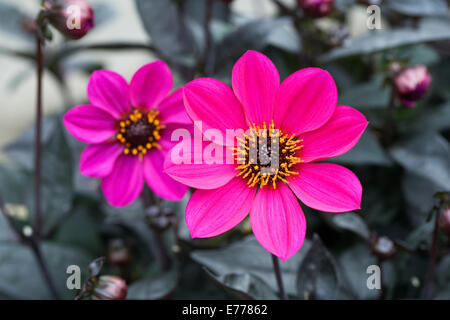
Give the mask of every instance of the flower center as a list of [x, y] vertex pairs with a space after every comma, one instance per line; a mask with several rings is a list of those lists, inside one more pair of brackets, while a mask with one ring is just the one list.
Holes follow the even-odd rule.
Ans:
[[235, 159], [239, 165], [235, 168], [240, 171], [237, 175], [247, 180], [248, 187], [253, 187], [257, 185], [261, 187], [270, 184], [275, 188], [279, 180], [288, 184], [287, 177], [299, 174], [292, 168], [296, 164], [302, 162], [297, 153], [303, 146], [302, 144], [303, 140], [274, 128], [273, 121], [269, 128], [266, 127], [266, 123], [263, 123], [263, 129], [255, 125], [249, 125], [249, 130], [245, 133], [243, 138], [238, 138], [239, 143], [235, 150]]
[[128, 115], [127, 118], [119, 122], [119, 132], [116, 137], [124, 146], [123, 154], [139, 155], [141, 157], [154, 147], [160, 149], [161, 147], [158, 142], [161, 137], [160, 132], [165, 126], [161, 124], [158, 118], [159, 111], [152, 110], [147, 113], [144, 113], [137, 109], [133, 109], [135, 110]]

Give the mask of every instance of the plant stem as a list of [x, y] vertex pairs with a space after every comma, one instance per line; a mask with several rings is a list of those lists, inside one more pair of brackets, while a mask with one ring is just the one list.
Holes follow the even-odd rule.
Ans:
[[54, 299], [59, 299], [59, 297], [52, 279], [43, 259], [38, 243], [37, 239], [33, 236], [34, 237], [25, 237], [16, 227], [13, 219], [11, 215], [7, 213], [7, 208], [6, 210], [5, 204], [2, 198], [0, 196], [0, 210], [3, 214], [8, 223], [11, 230], [15, 233], [17, 237], [23, 244], [28, 246], [31, 249], [34, 256], [42, 273], [50, 291], [50, 292]]
[[281, 272], [279, 264], [278, 257], [272, 254], [272, 260], [274, 269], [275, 277], [276, 277], [277, 283], [279, 290], [279, 295], [281, 300], [287, 300], [287, 295], [286, 295], [282, 279]]
[[35, 136], [35, 142], [34, 185], [34, 201], [35, 217], [34, 215], [35, 222], [34, 233], [38, 240], [41, 235], [41, 226], [42, 222], [41, 211], [41, 143], [42, 109], [42, 72], [43, 68], [42, 49], [42, 45], [40, 37], [36, 35], [36, 54], [37, 76], [37, 92], [36, 113]]
[[[170, 270], [172, 262], [168, 254], [163, 235], [163, 232], [156, 230], [152, 228], [152, 237], [153, 241], [152, 242], [155, 256], [158, 261], [160, 265], [162, 270], [165, 271]], [[150, 206], [155, 205], [155, 201], [153, 200], [152, 196], [147, 188], [145, 188], [141, 196], [144, 207], [145, 210], [149, 208]]]
[[384, 132], [384, 139], [385, 145], [389, 145], [391, 143], [393, 130], [393, 123], [395, 112], [395, 91], [393, 87], [392, 86], [388, 107], [386, 111], [386, 116]]
[[431, 299], [432, 294], [433, 282], [435, 270], [435, 265], [437, 253], [438, 245], [439, 226], [438, 223], [438, 215], [435, 215], [435, 222], [433, 234], [432, 247], [431, 247], [429, 260], [427, 276], [424, 288], [424, 293], [423, 295], [425, 299]]
[[29, 245], [34, 255], [42, 274], [43, 275], [46, 282], [50, 291], [50, 292], [54, 299], [58, 300], [59, 298], [56, 288], [43, 258], [39, 245], [35, 238], [32, 238], [30, 242], [29, 241]]

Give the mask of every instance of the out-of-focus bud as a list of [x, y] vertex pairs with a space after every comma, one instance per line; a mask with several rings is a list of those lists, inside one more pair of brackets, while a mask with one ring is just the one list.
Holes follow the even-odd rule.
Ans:
[[94, 11], [87, 1], [83, 0], [62, 0], [49, 8], [48, 15], [50, 23], [66, 37], [73, 40], [77, 40], [83, 37], [94, 27], [95, 19]]
[[394, 243], [391, 239], [386, 236], [382, 236], [378, 237], [377, 236], [373, 236], [371, 240], [372, 252], [381, 260], [385, 260], [390, 258], [395, 255], [396, 251], [397, 251]]
[[417, 100], [421, 98], [425, 95], [432, 80], [432, 78], [427, 69], [424, 65], [417, 65], [412, 67], [407, 68], [402, 71], [395, 77], [394, 82], [396, 93], [398, 98], [403, 105], [407, 107], [414, 107]]
[[448, 236], [450, 236], [450, 207], [446, 205], [443, 205], [440, 209], [438, 220], [438, 224], [439, 228], [442, 232]]
[[150, 206], [150, 207], [146, 209], [146, 219], [151, 228], [152, 228], [159, 231], [163, 231], [167, 229], [170, 225], [174, 216], [174, 213], [169, 209], [165, 208], [161, 208], [157, 206]]
[[101, 276], [93, 291], [92, 298], [94, 300], [124, 300], [127, 295], [127, 286], [126, 282], [122, 279], [116, 276], [112, 276], [104, 275], [106, 276]]
[[313, 17], [318, 18], [326, 16], [332, 11], [334, 4], [334, 0], [297, 0], [298, 5], [299, 5], [306, 14]]
[[109, 242], [108, 247], [108, 262], [114, 265], [124, 265], [128, 264], [131, 260], [131, 255], [129, 250], [125, 243], [122, 239], [114, 239]]

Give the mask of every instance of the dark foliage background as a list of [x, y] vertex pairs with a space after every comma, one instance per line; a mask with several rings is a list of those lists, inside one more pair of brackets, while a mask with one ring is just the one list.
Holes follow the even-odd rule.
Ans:
[[[364, 188], [362, 210], [340, 214], [321, 213], [302, 206], [307, 220], [307, 239], [299, 252], [281, 266], [287, 293], [291, 299], [399, 299], [424, 297], [424, 288], [436, 216], [429, 213], [440, 202], [433, 196], [437, 192], [450, 190], [450, 19], [448, 3], [443, 0], [386, 0], [381, 3], [384, 28], [346, 39], [346, 13], [361, 3], [354, 0], [336, 0], [334, 12], [320, 25], [306, 16], [291, 2], [273, 2], [278, 12], [271, 18], [245, 18], [224, 2], [203, 0], [170, 1], [166, 0], [136, 0], [135, 5], [149, 39], [144, 43], [116, 42], [113, 36], [93, 45], [80, 42], [63, 42], [46, 57], [45, 68], [59, 81], [62, 92], [73, 55], [94, 50], [140, 50], [154, 54], [169, 63], [179, 86], [199, 76], [213, 77], [229, 83], [232, 65], [248, 49], [262, 51], [273, 60], [283, 78], [302, 67], [317, 66], [329, 70], [339, 87], [339, 103], [356, 107], [369, 119], [370, 125], [355, 148], [333, 161], [346, 165], [358, 175]], [[72, 138], [62, 126], [61, 113], [45, 118], [43, 137], [43, 200], [44, 228], [42, 251], [60, 296], [72, 300], [77, 293], [66, 288], [66, 266], [75, 264], [81, 267], [86, 280], [89, 262], [100, 256], [108, 257], [101, 274], [120, 275], [129, 285], [128, 299], [221, 299], [228, 298], [277, 299], [277, 288], [270, 256], [252, 236], [248, 221], [220, 237], [192, 240], [184, 223], [184, 210], [187, 199], [179, 203], [157, 202], [161, 212], [175, 214], [178, 222], [175, 226], [165, 217], [149, 217], [139, 201], [121, 210], [107, 205], [100, 192], [98, 181], [81, 176], [77, 165], [83, 145]], [[18, 230], [26, 230], [33, 222], [33, 156], [34, 136], [32, 127], [2, 151], [8, 158], [0, 163], [0, 192]], [[0, 214], [0, 299], [47, 299], [51, 297], [29, 248], [20, 243]], [[392, 61], [399, 61], [405, 65], [425, 64], [434, 78], [429, 93], [413, 108], [404, 108], [396, 101], [392, 135], [386, 140], [385, 122], [392, 89], [389, 66]], [[438, 238], [438, 250], [431, 299], [450, 299], [450, 270], [449, 239], [441, 232]], [[24, 15], [18, 3], [0, 1], [0, 29], [13, 37], [23, 37], [25, 41], [34, 41], [22, 28]], [[174, 264], [169, 271], [162, 271], [155, 255], [154, 232], [162, 232]], [[376, 235], [389, 237], [395, 243], [397, 254], [382, 261], [373, 253], [372, 242]], [[383, 290], [369, 290], [366, 285], [368, 265], [381, 263]], [[0, 45], [0, 54], [32, 61], [35, 52]], [[95, 7], [98, 27], [113, 14], [106, 1]], [[75, 67], [87, 74], [101, 66], [101, 61], [88, 61]], [[155, 225], [170, 224], [162, 231], [155, 231]], [[78, 102], [87, 97], [71, 97]], [[73, 106], [66, 100], [66, 108]]]

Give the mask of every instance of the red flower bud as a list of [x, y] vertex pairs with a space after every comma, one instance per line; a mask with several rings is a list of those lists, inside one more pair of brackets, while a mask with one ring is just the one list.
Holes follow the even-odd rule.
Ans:
[[116, 276], [101, 276], [98, 281], [93, 292], [92, 299], [97, 300], [124, 300], [127, 295], [127, 286], [126, 282], [122, 279]]
[[334, 0], [297, 0], [298, 4], [307, 15], [317, 18], [323, 17], [328, 15], [332, 11], [334, 4]]
[[449, 236], [450, 236], [450, 207], [446, 206], [442, 206], [440, 210], [438, 224], [440, 230], [445, 234]]
[[402, 71], [395, 77], [394, 82], [396, 93], [398, 98], [403, 105], [407, 107], [415, 107], [415, 102], [421, 98], [425, 95], [432, 80], [432, 78], [428, 71], [426, 67], [422, 65], [417, 65], [412, 67], [407, 68]]
[[64, 0], [61, 4], [57, 4], [51, 7], [49, 13], [49, 22], [66, 37], [73, 40], [77, 40], [83, 37], [94, 27], [95, 19], [94, 11], [87, 1], [83, 0]]

